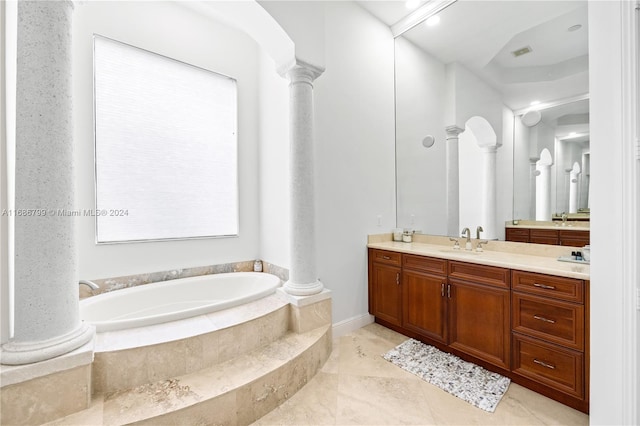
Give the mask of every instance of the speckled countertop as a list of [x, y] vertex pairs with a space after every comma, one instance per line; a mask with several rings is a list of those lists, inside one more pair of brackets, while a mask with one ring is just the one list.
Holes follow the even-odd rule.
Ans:
[[[590, 279], [590, 265], [558, 261], [558, 256], [567, 256], [577, 248], [498, 241], [490, 241], [481, 253], [474, 251], [469, 252], [464, 249], [465, 240], [459, 238], [462, 250], [452, 250], [453, 244], [445, 237], [421, 235], [415, 235], [413, 243], [393, 242], [390, 234], [369, 235], [367, 247], [371, 248], [466, 262], [558, 276], [588, 280]], [[472, 244], [475, 249], [477, 240], [472, 239]]]

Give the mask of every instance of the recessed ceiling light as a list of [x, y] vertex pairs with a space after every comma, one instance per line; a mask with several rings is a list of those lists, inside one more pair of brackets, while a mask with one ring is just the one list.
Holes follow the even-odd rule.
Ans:
[[405, 6], [406, 8], [411, 10], [414, 9], [420, 5], [420, 0], [407, 0], [405, 4]]
[[577, 24], [568, 28], [568, 31], [571, 32], [579, 30], [582, 26], [581, 24]]
[[432, 16], [426, 20], [425, 24], [428, 26], [434, 26], [439, 24], [440, 20], [440, 16], [438, 15], [434, 15]]

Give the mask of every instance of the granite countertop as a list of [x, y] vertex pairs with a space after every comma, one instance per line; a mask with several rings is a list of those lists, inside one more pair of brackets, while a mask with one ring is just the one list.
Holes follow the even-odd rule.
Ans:
[[[391, 234], [369, 236], [369, 242], [367, 247], [371, 248], [439, 258], [538, 273], [586, 280], [590, 280], [590, 265], [558, 261], [558, 256], [566, 256], [577, 248], [500, 241], [491, 241], [484, 246], [484, 252], [468, 251], [464, 249], [465, 239], [459, 239], [462, 248], [458, 250], [452, 250], [453, 244], [445, 237], [440, 237], [421, 235], [416, 235], [412, 243], [397, 242], [391, 241]], [[475, 249], [477, 240], [473, 239], [472, 242]]]
[[590, 222], [586, 221], [567, 221], [563, 226], [563, 223], [559, 221], [542, 221], [524, 220], [520, 220], [517, 225], [512, 223], [512, 221], [505, 222], [505, 227], [508, 228], [547, 229], [558, 230], [581, 231], [590, 231]]

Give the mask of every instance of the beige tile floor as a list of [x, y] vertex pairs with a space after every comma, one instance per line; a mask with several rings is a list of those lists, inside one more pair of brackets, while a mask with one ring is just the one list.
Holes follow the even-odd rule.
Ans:
[[320, 372], [303, 388], [282, 405], [253, 424], [255, 425], [397, 425], [401, 424], [428, 425], [586, 425], [590, 422], [587, 415], [512, 383], [494, 413], [487, 413], [451, 395], [384, 360], [380, 355], [402, 342], [406, 337], [376, 324], [372, 324], [335, 340], [332, 355]]

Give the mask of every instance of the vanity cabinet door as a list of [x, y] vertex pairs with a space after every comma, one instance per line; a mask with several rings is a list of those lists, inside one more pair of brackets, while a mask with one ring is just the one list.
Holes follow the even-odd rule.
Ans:
[[401, 273], [401, 268], [384, 264], [373, 262], [371, 269], [371, 286], [373, 291], [372, 310], [371, 314], [394, 325], [401, 326], [402, 320]]
[[413, 271], [404, 271], [402, 276], [403, 294], [403, 327], [431, 339], [446, 344], [446, 292], [447, 286], [446, 277]]
[[448, 294], [449, 324], [449, 346], [501, 368], [509, 370], [510, 366], [510, 291], [506, 289], [449, 278], [450, 293]]

